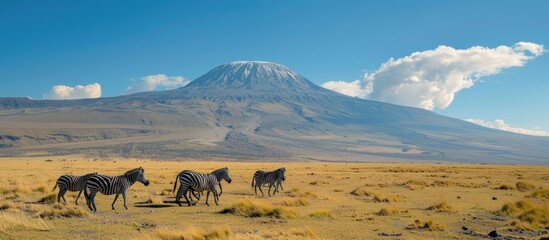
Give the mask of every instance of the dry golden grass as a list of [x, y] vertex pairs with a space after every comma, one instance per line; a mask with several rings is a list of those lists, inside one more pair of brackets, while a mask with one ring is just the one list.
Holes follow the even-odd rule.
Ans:
[[549, 190], [547, 189], [540, 189], [542, 190], [537, 190], [535, 191], [527, 197], [534, 198], [548, 200], [549, 200]]
[[445, 201], [443, 201], [439, 203], [428, 207], [427, 210], [433, 210], [439, 212], [452, 212], [453, 210], [453, 208]]
[[408, 226], [408, 229], [416, 229], [434, 231], [441, 231], [445, 230], [446, 226], [446, 225], [436, 222], [435, 222], [432, 220], [423, 221], [418, 219], [416, 219], [413, 223]]
[[[3, 217], [0, 238], [23, 239], [45, 238], [42, 230], [48, 230], [47, 237], [86, 239], [286, 239], [393, 239], [389, 237], [381, 237], [380, 233], [400, 234], [398, 239], [474, 239], [478, 237], [462, 233], [461, 227], [465, 226], [479, 233], [487, 233], [495, 229], [521, 229], [530, 235], [521, 235], [516, 231], [499, 231], [513, 238], [526, 238], [534, 236], [546, 228], [549, 181], [549, 166], [507, 166], [452, 164], [356, 163], [327, 163], [305, 162], [290, 163], [272, 162], [202, 162], [176, 161], [168, 162], [137, 159], [122, 159], [96, 160], [75, 156], [69, 161], [63, 161], [64, 157], [0, 159], [0, 213]], [[81, 195], [79, 207], [73, 203], [77, 193], [67, 192], [67, 203], [55, 204], [57, 191], [51, 191], [56, 179], [63, 174], [80, 175], [96, 171], [113, 177], [138, 166], [144, 167], [151, 184], [146, 187], [139, 183], [134, 184], [127, 193], [128, 210], [123, 208], [121, 196], [112, 211], [110, 206], [115, 195], [96, 195], [98, 213], [89, 213], [84, 199]], [[174, 204], [173, 182], [180, 171], [190, 169], [205, 173], [224, 166], [229, 167], [233, 181], [230, 185], [223, 181], [223, 193], [217, 206], [210, 195], [210, 206], [205, 205], [205, 194], [193, 208], [183, 203], [182, 208]], [[261, 195], [256, 196], [250, 185], [253, 173], [259, 169], [275, 169], [282, 166], [287, 169], [283, 190], [271, 197]], [[536, 187], [523, 193], [516, 191], [503, 191], [496, 189], [508, 182], [516, 190], [517, 172], [522, 181]], [[38, 171], [41, 181], [36, 181]], [[528, 202], [517, 203], [525, 198]]]
[[44, 219], [40, 218], [33, 218], [21, 212], [0, 212], [0, 232], [8, 232], [14, 229], [22, 229], [44, 231], [48, 231], [54, 228], [52, 223]]
[[498, 212], [499, 214], [516, 218], [520, 221], [520, 223], [515, 221], [511, 224], [521, 229], [549, 228], [549, 205], [545, 204], [540, 205], [533, 203], [527, 199], [523, 199], [514, 203], [506, 203]]
[[403, 213], [407, 213], [409, 211], [405, 210], [404, 211], [396, 208], [390, 207], [384, 207], [376, 213], [377, 215], [382, 216], [388, 216], [395, 215]]
[[220, 213], [225, 214], [230, 214], [254, 218], [255, 217], [271, 217], [283, 219], [292, 219], [297, 217], [297, 216], [294, 210], [282, 207], [275, 207], [268, 203], [256, 201], [242, 200], [232, 205], [232, 207], [223, 209]]
[[322, 218], [333, 218], [333, 215], [331, 211], [329, 210], [316, 210], [310, 213], [309, 212], [309, 217]]
[[516, 186], [517, 190], [522, 191], [526, 191], [535, 189], [535, 186], [532, 184], [525, 182], [517, 182], [515, 186]]
[[295, 206], [305, 206], [309, 205], [309, 201], [305, 199], [300, 197], [301, 198], [293, 199], [285, 199], [283, 200], [282, 205], [290, 207]]

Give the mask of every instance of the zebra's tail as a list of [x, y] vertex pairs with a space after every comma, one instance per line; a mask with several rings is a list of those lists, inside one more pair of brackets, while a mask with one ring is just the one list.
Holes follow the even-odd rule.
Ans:
[[254, 188], [255, 174], [252, 179], [251, 186], [253, 188]]
[[175, 181], [174, 182], [174, 186], [172, 192], [172, 193], [176, 191], [175, 190], [177, 185], [177, 183], [179, 179], [179, 173], [176, 177]]
[[57, 187], [57, 182], [56, 182], [53, 189], [51, 190], [54, 191]]

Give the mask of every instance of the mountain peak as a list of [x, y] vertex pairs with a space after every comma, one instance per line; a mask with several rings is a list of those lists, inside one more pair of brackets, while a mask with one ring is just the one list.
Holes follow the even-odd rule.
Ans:
[[221, 89], [241, 89], [264, 90], [284, 89], [287, 90], [304, 90], [318, 87], [308, 80], [290, 69], [281, 64], [271, 62], [257, 61], [236, 61], [223, 64], [217, 67], [190, 83], [188, 87], [210, 88]]

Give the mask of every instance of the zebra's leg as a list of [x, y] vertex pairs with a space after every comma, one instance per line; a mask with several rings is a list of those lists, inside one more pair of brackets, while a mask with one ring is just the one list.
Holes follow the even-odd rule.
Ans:
[[261, 185], [260, 185], [258, 186], [257, 186], [264, 197], [264, 194], [262, 190]]
[[66, 191], [66, 190], [64, 191], [61, 187], [59, 190], [57, 201], [58, 199], [58, 203], [60, 203], [60, 201]]
[[91, 191], [89, 195], [88, 202], [88, 206], [90, 210], [95, 212], [96, 210], [96, 208], [94, 200], [96, 193], [97, 192]]
[[188, 189], [184, 189], [183, 195], [188, 203], [188, 206], [191, 206], [191, 204], [194, 205], [196, 205], [196, 203], [190, 201], [187, 197], [187, 195]]
[[208, 191], [207, 194], [206, 201], [206, 205], [209, 206], [208, 199], [209, 199], [210, 191]]
[[84, 190], [80, 190], [78, 195], [75, 201], [75, 204], [78, 205], [78, 200], [83, 191]]
[[214, 187], [213, 192], [214, 200], [217, 206], [218, 204], [219, 206], [218, 200], [219, 202], [219, 195]]
[[[273, 183], [269, 183], [268, 195], [271, 196], [270, 192], [273, 185]], [[274, 193], [273, 194], [274, 196]]]
[[278, 184], [277, 183], [279, 182], [275, 182], [274, 185], [273, 197], [276, 193], [277, 191], [278, 193]]
[[64, 196], [67, 190], [65, 190], [61, 196], [65, 203], [66, 205], [67, 203], [67, 202]]
[[256, 197], [257, 195], [257, 186], [256, 184], [254, 188], [255, 192]]
[[222, 186], [220, 182], [219, 181], [220, 193], [219, 192], [218, 196], [221, 196], [222, 192]]
[[126, 205], [126, 191], [122, 191], [122, 195], [125, 209], [127, 210], [128, 208]]
[[112, 210], [115, 210], [114, 205], [117, 200], [118, 196], [119, 198], [119, 193], [117, 193], [112, 204], [111, 203]]
[[180, 186], [176, 195], [176, 199], [175, 202], [180, 206], [182, 206], [180, 202], [180, 199], [183, 193], [183, 188]]

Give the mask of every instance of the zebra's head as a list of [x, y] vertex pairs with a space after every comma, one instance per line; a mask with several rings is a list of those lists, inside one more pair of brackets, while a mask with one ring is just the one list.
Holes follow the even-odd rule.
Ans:
[[231, 177], [230, 177], [228, 168], [226, 167], [224, 168], [217, 170], [215, 170], [219, 173], [218, 174], [215, 175], [217, 176], [219, 174], [220, 180], [219, 178], [219, 182], [222, 178], [223, 179], [225, 180], [229, 183], [233, 182], [232, 181]]
[[278, 169], [277, 171], [279, 175], [280, 178], [284, 181], [285, 181], [285, 171], [286, 171], [285, 167]]
[[148, 180], [145, 176], [144, 173], [144, 169], [141, 167], [138, 168], [134, 169], [129, 171], [125, 173], [125, 177], [126, 176], [131, 179], [132, 182], [138, 181], [142, 183], [146, 186], [150, 185]]

